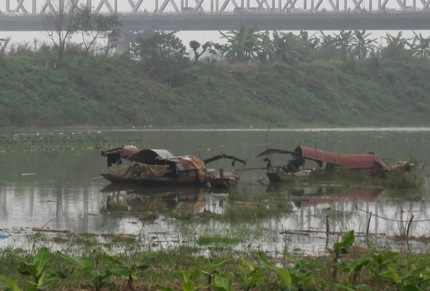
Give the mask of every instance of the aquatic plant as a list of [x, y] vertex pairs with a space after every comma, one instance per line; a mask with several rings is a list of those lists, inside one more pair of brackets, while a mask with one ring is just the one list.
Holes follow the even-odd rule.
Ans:
[[281, 290], [299, 290], [305, 287], [312, 279], [312, 273], [310, 269], [305, 265], [301, 264], [301, 262], [286, 252], [285, 255], [293, 264], [293, 267], [289, 269], [283, 268], [271, 263], [267, 257], [263, 252], [259, 252], [259, 256], [264, 265], [271, 270], [275, 272], [279, 280], [279, 286]]
[[[46, 268], [46, 264], [53, 258], [49, 250], [45, 247], [41, 247], [38, 251], [32, 262], [29, 263], [25, 262], [20, 263], [17, 269], [20, 274], [24, 276], [31, 276], [33, 280], [28, 280], [27, 283], [31, 286], [24, 290], [30, 291], [37, 290], [46, 290], [53, 287], [57, 282], [66, 277], [63, 273], [56, 271], [50, 271]], [[7, 286], [6, 290], [20, 291], [21, 290], [17, 282], [9, 277], [5, 276], [0, 276], [0, 278]]]

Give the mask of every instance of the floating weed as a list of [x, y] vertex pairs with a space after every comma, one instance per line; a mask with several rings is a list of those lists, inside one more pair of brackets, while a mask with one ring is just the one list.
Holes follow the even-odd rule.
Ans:
[[110, 242], [114, 244], [119, 243], [131, 244], [135, 242], [136, 242], [136, 236], [127, 234], [102, 234], [101, 237], [107, 239], [109, 239]]
[[285, 214], [285, 212], [278, 208], [274, 209], [270, 207], [264, 202], [248, 202], [240, 203], [238, 202], [233, 205], [226, 208], [224, 215], [219, 218], [222, 220], [232, 222], [254, 222], [259, 221], [263, 219], [275, 218]]
[[80, 131], [59, 130], [43, 131], [38, 131], [24, 131], [17, 133], [5, 133], [0, 136], [0, 152], [16, 152], [39, 151], [51, 151], [98, 149], [109, 147], [116, 147], [120, 145], [131, 144], [141, 144], [144, 142], [140, 139], [120, 139], [108, 138], [99, 131], [98, 130]]
[[200, 236], [197, 241], [197, 244], [201, 245], [224, 244], [224, 245], [229, 244], [236, 244], [240, 242], [241, 241], [239, 238], [225, 237], [220, 236], [216, 235], [217, 236]]

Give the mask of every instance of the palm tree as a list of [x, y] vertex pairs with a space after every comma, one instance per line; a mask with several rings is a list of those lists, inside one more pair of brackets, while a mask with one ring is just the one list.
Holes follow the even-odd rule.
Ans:
[[321, 33], [321, 37], [318, 43], [317, 50], [317, 58], [330, 59], [337, 58], [338, 56], [338, 51], [337, 44], [338, 42], [337, 37], [335, 37], [329, 34], [327, 36], [322, 30]]
[[392, 35], [387, 33], [385, 39], [387, 43], [388, 47], [390, 45], [394, 45], [397, 47], [404, 49], [408, 43], [408, 39], [403, 38], [402, 33], [403, 32], [397, 32], [399, 33], [395, 36]]
[[342, 54], [341, 57], [345, 59], [346, 59], [351, 56], [352, 44], [353, 39], [352, 32], [350, 31], [342, 31], [337, 35], [336, 36], [336, 48], [340, 49]]
[[364, 30], [361, 31], [355, 30], [352, 37], [352, 47], [351, 56], [362, 60], [366, 58], [370, 52], [375, 51], [378, 47], [376, 39], [368, 39], [368, 37], [372, 34], [368, 33], [366, 35], [366, 31]]
[[318, 38], [314, 36], [309, 36], [309, 33], [306, 31], [300, 31], [299, 38], [301, 42], [302, 48], [302, 53], [306, 59], [310, 57], [311, 55], [315, 50], [319, 44], [320, 42], [319, 38]]
[[412, 50], [407, 51], [407, 47], [412, 47], [408, 39], [403, 38], [402, 33], [403, 32], [399, 32], [396, 37], [390, 34], [386, 34], [385, 41], [386, 39], [387, 45], [381, 49], [381, 58], [386, 59], [398, 61], [401, 60], [409, 60], [412, 56]]
[[292, 33], [291, 32], [285, 33], [274, 31], [273, 34], [273, 39], [275, 55], [276, 59], [284, 62], [291, 65], [296, 64], [304, 59], [303, 52], [303, 48], [301, 39]]
[[423, 37], [421, 33], [419, 34], [418, 34], [414, 32], [414, 37], [411, 43], [408, 44], [414, 56], [421, 58], [428, 58], [430, 55], [430, 38]]
[[255, 28], [250, 28], [241, 23], [237, 29], [226, 33], [220, 32], [221, 36], [227, 40], [225, 55], [226, 58], [232, 61], [245, 62], [249, 61], [256, 57], [258, 54], [259, 49], [258, 44], [258, 36]]
[[275, 52], [274, 51], [274, 44], [271, 38], [270, 32], [266, 31], [258, 35], [258, 40], [257, 38], [259, 50], [258, 58], [260, 62], [265, 62], [270, 61], [274, 59]]

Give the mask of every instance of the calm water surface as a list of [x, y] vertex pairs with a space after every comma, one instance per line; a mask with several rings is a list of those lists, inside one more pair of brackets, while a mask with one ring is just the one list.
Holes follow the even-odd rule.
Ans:
[[[8, 238], [0, 238], [0, 246], [5, 246], [35, 228], [59, 229], [79, 233], [115, 233], [138, 234], [148, 240], [148, 245], [171, 246], [203, 236], [231, 236], [240, 230], [244, 241], [239, 247], [273, 250], [290, 249], [304, 249], [316, 252], [323, 250], [327, 244], [338, 240], [340, 236], [332, 235], [326, 242], [324, 232], [328, 224], [330, 231], [339, 232], [354, 230], [358, 233], [379, 233], [381, 238], [404, 233], [407, 221], [413, 216], [413, 222], [409, 231], [410, 236], [430, 236], [429, 192], [428, 168], [421, 173], [425, 181], [422, 190], [410, 191], [376, 191], [358, 189], [342, 190], [327, 186], [319, 187], [305, 187], [294, 185], [268, 185], [263, 182], [265, 163], [256, 155], [270, 147], [290, 150], [300, 144], [340, 152], [374, 152], [389, 163], [398, 160], [414, 159], [421, 163], [430, 164], [430, 128], [379, 129], [361, 128], [332, 130], [320, 129], [304, 130], [256, 129], [238, 130], [150, 130], [144, 129], [122, 130], [66, 130], [3, 132], [3, 135], [27, 136], [31, 143], [52, 138], [54, 144], [58, 136], [82, 137], [83, 145], [89, 139], [102, 141], [96, 145], [90, 143], [86, 146], [73, 148], [68, 144], [44, 151], [40, 148], [24, 147], [15, 151], [10, 149], [0, 153], [0, 233], [7, 234]], [[132, 189], [113, 187], [98, 175], [106, 168], [106, 160], [99, 155], [101, 150], [131, 144], [144, 148], [166, 149], [177, 155], [193, 154], [205, 158], [222, 152], [247, 160], [246, 170], [242, 172], [239, 184], [233, 189], [221, 192], [205, 188], [136, 188]], [[230, 219], [200, 222], [196, 219], [184, 221], [163, 214], [172, 213], [219, 214]], [[220, 161], [213, 167], [231, 170], [231, 165], [226, 161]]]

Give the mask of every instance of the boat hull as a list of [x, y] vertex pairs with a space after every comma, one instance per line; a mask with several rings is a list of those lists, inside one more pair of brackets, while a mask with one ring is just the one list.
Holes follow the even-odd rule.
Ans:
[[196, 177], [188, 177], [176, 179], [165, 177], [152, 177], [144, 178], [146, 177], [134, 178], [126, 178], [126, 179], [119, 177], [113, 175], [109, 173], [102, 173], [101, 176], [112, 183], [117, 184], [128, 184], [146, 186], [187, 186], [202, 185], [202, 182]]
[[205, 179], [205, 183], [210, 187], [212, 188], [223, 189], [227, 189], [234, 186], [238, 183], [239, 179], [239, 177], [234, 174], [230, 172], [225, 172], [221, 170], [218, 175], [217, 173], [216, 175], [213, 171], [208, 171]]
[[270, 170], [266, 172], [266, 175], [271, 183], [284, 182], [294, 183], [295, 182], [303, 182], [307, 181], [312, 174], [312, 170], [303, 170], [296, 172], [287, 172], [280, 170]]

